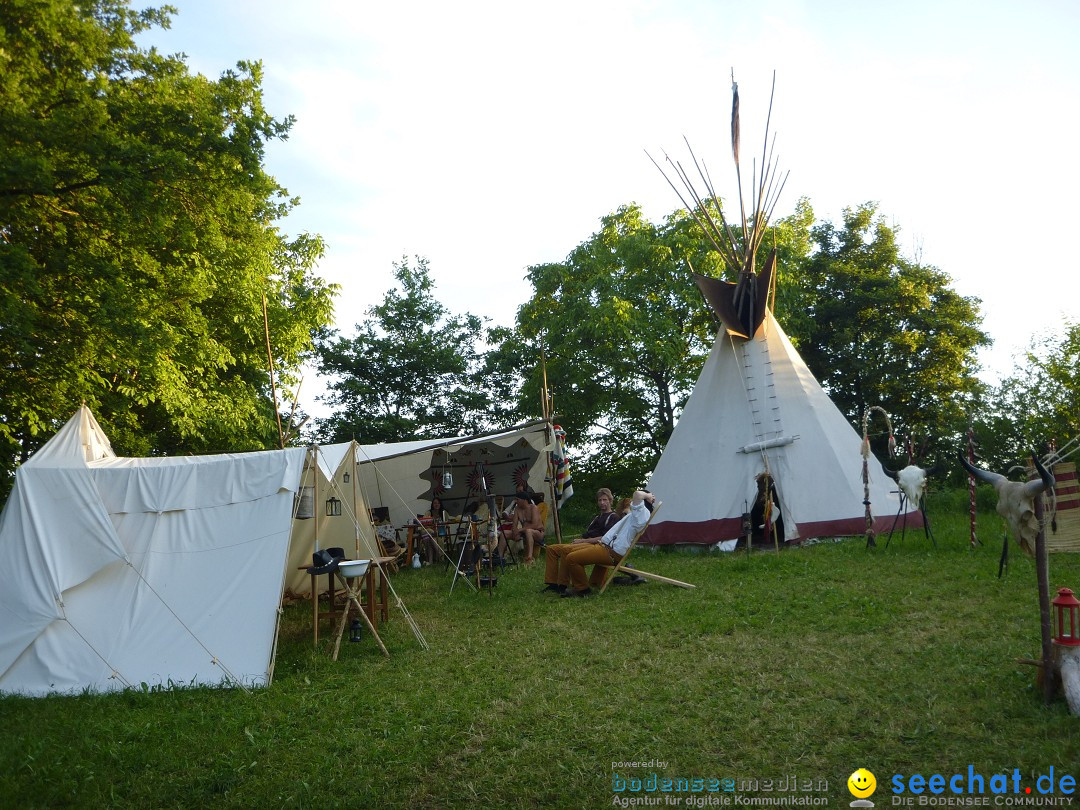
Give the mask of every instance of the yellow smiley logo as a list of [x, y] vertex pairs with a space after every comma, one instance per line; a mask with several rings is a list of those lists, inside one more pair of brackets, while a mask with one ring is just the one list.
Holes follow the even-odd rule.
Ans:
[[848, 787], [851, 794], [857, 798], [865, 798], [871, 795], [876, 789], [876, 778], [870, 771], [864, 768], [860, 768], [852, 773], [848, 780]]

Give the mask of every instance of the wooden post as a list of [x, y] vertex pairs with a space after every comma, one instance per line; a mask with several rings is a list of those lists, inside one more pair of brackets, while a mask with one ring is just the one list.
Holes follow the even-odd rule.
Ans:
[[1042, 524], [1044, 514], [1042, 494], [1034, 497], [1034, 510], [1036, 519], [1039, 523], [1039, 531], [1035, 540], [1035, 550], [1037, 575], [1043, 670], [1043, 698], [1046, 706], [1052, 702], [1055, 692], [1055, 671], [1053, 651], [1048, 571], [1048, 552], [1045, 535], [1045, 530]]
[[280, 447], [284, 450], [285, 442], [285, 438], [282, 428], [280, 410], [278, 404], [276, 389], [275, 372], [269, 332], [266, 295], [263, 292], [262, 301], [262, 307], [264, 318], [264, 328], [268, 361], [268, 365], [272, 391], [272, 395], [277, 423]]
[[[968, 474], [969, 492], [970, 537], [969, 541], [970, 547], [973, 551], [978, 543], [976, 533], [976, 484], [974, 476]], [[974, 437], [973, 428], [969, 427], [968, 432], [968, 437], [967, 456], [969, 464], [975, 466], [974, 441]]]

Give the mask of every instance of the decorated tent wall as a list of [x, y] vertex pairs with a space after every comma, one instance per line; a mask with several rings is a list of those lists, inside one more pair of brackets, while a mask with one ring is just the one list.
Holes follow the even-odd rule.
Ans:
[[[312, 518], [294, 517], [292, 535], [285, 575], [285, 593], [294, 596], [310, 596], [312, 579], [305, 571], [312, 563], [314, 550], [341, 547], [349, 559], [372, 559], [382, 555], [370, 518], [368, 503], [355, 460], [355, 442], [309, 447], [306, 452], [303, 477], [300, 492], [310, 495]], [[320, 591], [326, 589], [328, 577], [319, 577], [318, 584]]]
[[[665, 503], [642, 541], [653, 544], [712, 543], [736, 539], [742, 535], [742, 515], [749, 511], [757, 492], [756, 476], [767, 470], [773, 475], [787, 541], [826, 536], [862, 534], [866, 527], [860, 437], [826, 395], [770, 312], [750, 340], [738, 338], [721, 329], [692, 393], [649, 482], [650, 488]], [[871, 507], [875, 531], [888, 531], [900, 508], [899, 495], [875, 457], [868, 460]], [[907, 527], [922, 526], [921, 513], [908, 506]]]
[[[482, 490], [479, 485], [481, 467], [493, 495], [513, 496], [518, 484], [525, 483], [531, 491], [545, 493], [549, 502], [551, 497], [547, 480], [547, 452], [553, 448], [553, 434], [549, 422], [537, 421], [496, 433], [468, 437], [356, 446], [361, 485], [370, 506], [388, 508], [391, 522], [396, 526], [404, 526], [417, 516], [428, 512], [432, 495], [439, 494], [448, 514], [459, 515], [468, 504], [482, 499]], [[449, 488], [443, 488], [443, 473], [449, 473], [453, 482]]]
[[0, 691], [34, 695], [85, 690], [110, 691], [127, 687], [202, 684], [266, 685], [270, 681], [277, 620], [290, 537], [294, 498], [304, 466], [304, 448], [252, 453], [143, 459], [117, 458], [89, 409], [82, 407], [54, 438], [18, 469], [14, 489], [0, 517]]

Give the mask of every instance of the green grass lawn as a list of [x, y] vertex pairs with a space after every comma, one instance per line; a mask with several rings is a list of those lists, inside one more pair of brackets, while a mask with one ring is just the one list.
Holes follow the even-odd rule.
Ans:
[[[1061, 699], [1047, 708], [1034, 681], [1035, 669], [1015, 660], [1040, 654], [1035, 567], [1013, 544], [1007, 577], [997, 578], [1002, 522], [989, 514], [980, 518], [985, 545], [968, 550], [966, 513], [934, 514], [937, 550], [917, 530], [870, 551], [860, 539], [750, 555], [634, 552], [641, 568], [697, 584], [695, 591], [658, 584], [612, 588], [602, 597], [566, 601], [540, 591], [543, 567], [507, 571], [491, 596], [454, 588], [442, 567], [402, 571], [393, 581], [432, 647], [422, 651], [399, 614], [382, 631], [392, 657], [383, 659], [372, 639], [343, 645], [339, 661], [330, 661], [331, 638], [312, 648], [309, 604], [285, 609], [274, 683], [260, 691], [190, 689], [164, 692], [0, 700], [0, 805], [7, 807], [410, 807], [609, 807], [615, 798], [650, 795], [613, 792], [615, 778], [735, 779], [742, 788], [727, 796], [771, 797], [764, 780], [812, 781], [831, 807], [848, 807], [847, 777], [862, 766], [877, 775], [876, 806], [890, 805], [892, 775], [1014, 772], [1029, 786], [1050, 769], [1080, 778], [1080, 721]], [[1050, 584], [1080, 590], [1080, 555], [1053, 555]], [[644, 768], [614, 765], [627, 762], [653, 762]], [[685, 807], [692, 794], [672, 794]]]

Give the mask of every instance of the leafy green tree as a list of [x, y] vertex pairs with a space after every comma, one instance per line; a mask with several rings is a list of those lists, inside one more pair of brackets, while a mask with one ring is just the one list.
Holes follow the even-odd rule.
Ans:
[[576, 476], [588, 480], [591, 472], [619, 489], [629, 489], [649, 471], [662, 450], [710, 346], [713, 328], [689, 273], [688, 264], [703, 273], [715, 273], [719, 258], [708, 246], [695, 223], [685, 213], [672, 215], [660, 226], [647, 221], [638, 205], [627, 205], [602, 218], [600, 229], [570, 253], [565, 262], [537, 265], [527, 269], [534, 296], [518, 311], [518, 336], [531, 348], [532, 371], [522, 391], [526, 402], [539, 402], [540, 374], [535, 367], [541, 348], [546, 356], [546, 373], [555, 411], [575, 452]]
[[[605, 484], [626, 492], [640, 483], [658, 459], [712, 344], [718, 325], [692, 279], [692, 272], [735, 280], [694, 219], [684, 210], [676, 210], [659, 225], [647, 221], [638, 205], [629, 204], [602, 218], [600, 229], [570, 253], [565, 261], [531, 267], [527, 273], [535, 293], [519, 311], [516, 330], [499, 351], [528, 359], [518, 412], [539, 412], [541, 372], [537, 361], [543, 351], [554, 413], [566, 430], [573, 455], [574, 477], [586, 489]], [[785, 282], [788, 269], [807, 254], [813, 213], [807, 201], [801, 199], [793, 216], [777, 222], [762, 247], [762, 251], [778, 250], [781, 286], [776, 300], [795, 309], [801, 292]]]
[[499, 401], [500, 392], [492, 392], [484, 373], [483, 347], [485, 338], [482, 319], [471, 314], [453, 315], [434, 296], [434, 287], [427, 260], [418, 256], [414, 267], [404, 258], [394, 265], [398, 288], [387, 291], [383, 302], [367, 309], [368, 320], [356, 326], [356, 337], [344, 338], [334, 332], [319, 342], [320, 370], [333, 379], [323, 400], [338, 410], [320, 423], [317, 432], [322, 441], [346, 441], [352, 438], [369, 443], [470, 434], [488, 428], [492, 423], [491, 400]]
[[260, 64], [242, 62], [215, 81], [189, 72], [182, 58], [136, 47], [133, 37], [152, 26], [168, 26], [171, 7], [134, 12], [125, 0], [7, 0], [0, 5], [0, 358], [0, 468], [8, 474], [84, 401], [96, 412], [118, 452], [135, 454], [246, 449], [277, 445], [275, 413], [271, 398], [262, 302], [265, 294], [274, 364], [287, 380], [310, 350], [312, 333], [330, 320], [334, 290], [312, 274], [323, 247], [318, 236], [285, 237], [275, 225], [297, 202], [262, 169], [266, 141], [285, 138], [293, 121], [273, 119], [263, 107]]
[[966, 425], [971, 405], [983, 388], [977, 377], [976, 350], [990, 341], [980, 329], [979, 300], [961, 296], [951, 289], [949, 276], [937, 269], [909, 261], [900, 255], [895, 231], [876, 215], [876, 205], [868, 204], [845, 210], [842, 229], [825, 222], [812, 230], [816, 251], [800, 270], [805, 316], [800, 322], [797, 336], [800, 354], [840, 410], [859, 428], [865, 408], [879, 404], [891, 415], [895, 431], [955, 444]]
[[[1013, 464], [1025, 463], [1032, 450], [1044, 454], [1050, 441], [1063, 450], [1069, 442], [1080, 435], [1080, 323], [1067, 323], [1061, 336], [1050, 335], [1034, 338], [1026, 354], [1027, 364], [994, 388], [987, 398], [986, 407], [976, 410], [973, 420], [981, 443], [983, 456], [991, 467], [1001, 471]], [[1078, 448], [1072, 444], [1072, 454]]]

